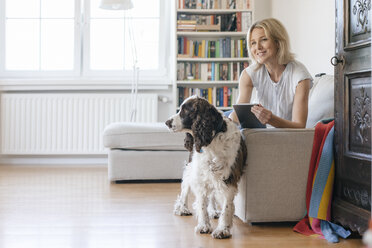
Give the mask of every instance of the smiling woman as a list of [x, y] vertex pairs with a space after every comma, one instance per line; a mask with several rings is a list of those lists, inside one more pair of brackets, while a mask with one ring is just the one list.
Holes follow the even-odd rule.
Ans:
[[[239, 81], [239, 94], [237, 103], [250, 103], [253, 88], [256, 88], [258, 104], [251, 109], [262, 124], [268, 124], [269, 126], [285, 128], [301, 128], [305, 127], [307, 119], [309, 91], [312, 85], [312, 78], [305, 66], [301, 63], [295, 60], [293, 55], [290, 51], [289, 38], [284, 26], [276, 19], [271, 18], [254, 23], [251, 27], [247, 34], [248, 50], [255, 63], [244, 70], [241, 74]], [[230, 116], [234, 121], [238, 122], [237, 115], [233, 112]]]

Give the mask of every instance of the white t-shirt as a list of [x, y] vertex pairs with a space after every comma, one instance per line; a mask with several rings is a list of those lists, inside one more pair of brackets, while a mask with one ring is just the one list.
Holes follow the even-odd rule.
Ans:
[[268, 72], [264, 65], [256, 71], [258, 64], [253, 64], [245, 69], [251, 79], [256, 90], [257, 98], [257, 102], [277, 116], [287, 120], [292, 120], [292, 111], [295, 92], [297, 86], [299, 82], [306, 79], [311, 79], [310, 88], [312, 87], [313, 79], [304, 65], [297, 61], [293, 61], [288, 63], [283, 72], [279, 81], [277, 82], [272, 81]]

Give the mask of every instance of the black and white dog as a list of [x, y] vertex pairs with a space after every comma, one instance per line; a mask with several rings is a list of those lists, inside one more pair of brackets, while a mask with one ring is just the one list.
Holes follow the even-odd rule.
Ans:
[[[175, 205], [175, 214], [182, 215], [187, 215], [191, 214], [187, 206], [187, 199], [190, 188], [195, 196], [195, 209], [198, 221], [195, 231], [199, 233], [212, 233], [212, 237], [221, 239], [230, 237], [233, 221], [233, 217], [235, 209], [233, 201], [237, 191], [237, 185], [244, 171], [247, 154], [246, 147], [239, 130], [236, 124], [226, 117], [205, 99], [197, 96], [191, 96], [183, 102], [178, 113], [166, 121], [166, 125], [174, 132], [186, 132], [185, 146], [191, 153], [191, 159], [184, 171], [180, 194]], [[214, 196], [221, 208], [221, 212], [217, 228], [212, 232], [208, 208], [213, 210], [213, 200], [208, 206], [208, 199]]]

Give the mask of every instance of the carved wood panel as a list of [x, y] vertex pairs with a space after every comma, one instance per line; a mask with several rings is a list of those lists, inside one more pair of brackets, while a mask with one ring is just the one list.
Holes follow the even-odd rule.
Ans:
[[364, 209], [369, 210], [371, 207], [371, 198], [370, 191], [367, 187], [369, 186], [367, 185], [360, 184], [345, 180], [341, 186], [342, 195], [342, 199], [354, 205]]
[[370, 16], [369, 12], [371, 11], [371, 0], [351, 0], [348, 7], [349, 9], [349, 24], [348, 22], [350, 32], [349, 33], [349, 43], [354, 43], [362, 41], [368, 39], [370, 36], [371, 29], [370, 24]]
[[369, 154], [371, 150], [371, 90], [370, 77], [358, 77], [356, 78], [349, 78], [349, 90], [350, 94], [349, 103], [350, 115], [348, 121], [349, 132], [348, 136], [349, 140], [349, 145], [348, 150], [357, 154]]

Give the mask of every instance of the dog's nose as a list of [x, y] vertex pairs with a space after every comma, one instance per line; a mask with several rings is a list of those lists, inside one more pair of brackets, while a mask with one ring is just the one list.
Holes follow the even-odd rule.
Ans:
[[165, 124], [170, 128], [172, 128], [172, 125], [173, 119], [170, 119], [166, 121]]

